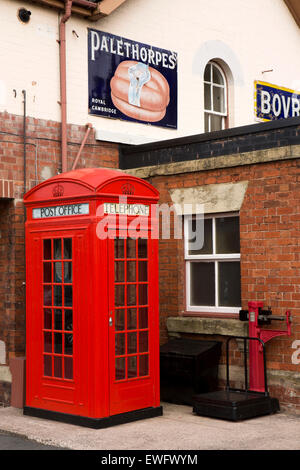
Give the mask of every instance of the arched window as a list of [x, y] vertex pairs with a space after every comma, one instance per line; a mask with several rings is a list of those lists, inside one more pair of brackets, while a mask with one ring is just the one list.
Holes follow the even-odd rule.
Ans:
[[223, 129], [226, 127], [227, 107], [227, 87], [226, 78], [220, 66], [214, 62], [209, 62], [205, 68], [204, 77], [204, 103], [205, 121], [204, 132], [209, 132]]

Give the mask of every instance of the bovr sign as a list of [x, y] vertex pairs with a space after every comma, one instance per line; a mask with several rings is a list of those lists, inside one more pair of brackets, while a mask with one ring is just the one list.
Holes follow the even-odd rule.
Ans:
[[267, 121], [300, 116], [300, 92], [263, 82], [257, 81], [255, 83], [255, 90], [256, 106], [255, 115], [260, 120]]

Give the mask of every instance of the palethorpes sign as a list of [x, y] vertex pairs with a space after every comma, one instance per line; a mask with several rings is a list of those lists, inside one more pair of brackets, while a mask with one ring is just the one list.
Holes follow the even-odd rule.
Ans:
[[300, 92], [268, 83], [257, 81], [255, 81], [255, 116], [260, 120], [267, 121], [300, 116]]
[[88, 62], [89, 84], [89, 114], [157, 125], [162, 127], [177, 128], [177, 54], [172, 51], [165, 50], [93, 29], [88, 29]]

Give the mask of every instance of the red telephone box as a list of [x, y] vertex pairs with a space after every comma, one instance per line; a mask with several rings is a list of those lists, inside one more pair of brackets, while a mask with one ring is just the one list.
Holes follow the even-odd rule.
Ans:
[[100, 169], [81, 169], [58, 175], [38, 185], [25, 195], [24, 200], [27, 210], [26, 239], [26, 403], [24, 414], [58, 420], [98, 428], [162, 414], [159, 391], [159, 329], [158, 306], [158, 246], [156, 208], [159, 192], [146, 182], [116, 170]]

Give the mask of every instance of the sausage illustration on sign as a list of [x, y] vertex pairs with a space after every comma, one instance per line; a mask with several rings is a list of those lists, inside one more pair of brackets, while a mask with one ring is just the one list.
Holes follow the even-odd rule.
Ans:
[[118, 66], [110, 82], [111, 90], [111, 96], [114, 106], [124, 114], [135, 119], [148, 122], [156, 122], [161, 120], [165, 116], [167, 107], [170, 100], [170, 91], [168, 82], [162, 74], [155, 69], [143, 63], [134, 61], [123, 61]]

